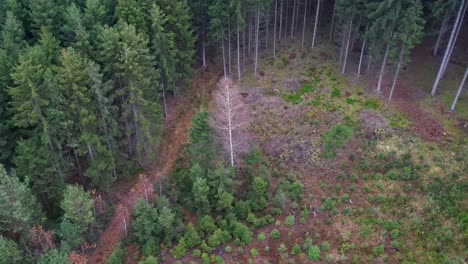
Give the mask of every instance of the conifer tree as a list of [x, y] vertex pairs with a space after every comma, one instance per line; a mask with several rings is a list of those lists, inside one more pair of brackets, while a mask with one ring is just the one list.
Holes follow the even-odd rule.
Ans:
[[185, 86], [188, 86], [191, 78], [194, 72], [192, 66], [194, 58], [194, 45], [196, 40], [192, 28], [192, 14], [189, 6], [186, 0], [158, 0], [157, 3], [162, 9], [167, 18], [167, 25], [164, 30], [174, 33], [174, 41], [176, 49], [176, 72], [177, 80], [182, 81]]
[[[153, 153], [151, 147], [155, 144], [160, 130], [160, 122], [161, 112], [158, 106], [159, 92], [156, 78], [158, 74], [154, 67], [155, 61], [148, 48], [148, 40], [141, 34], [137, 34], [135, 27], [124, 23], [120, 28], [122, 41], [118, 64], [119, 76], [123, 85], [119, 92], [123, 99], [121, 121], [126, 124], [126, 133], [129, 138], [129, 153], [130, 157], [135, 157], [137, 161], [142, 162], [153, 157]], [[130, 139], [134, 137], [135, 143]]]
[[157, 5], [153, 5], [151, 11], [150, 10], [151, 22], [150, 35], [151, 49], [154, 55], [156, 64], [155, 67], [159, 70], [160, 76], [160, 84], [162, 88], [162, 93], [164, 110], [164, 114], [167, 118], [166, 91], [169, 90], [175, 90], [176, 72], [175, 68], [176, 66], [176, 52], [174, 41], [174, 33], [168, 32], [164, 29], [167, 24], [167, 19], [160, 9]]
[[75, 247], [82, 241], [84, 236], [94, 221], [94, 202], [88, 193], [84, 191], [82, 187], [75, 185], [68, 185], [64, 192], [63, 199], [60, 206], [64, 212], [61, 225], [61, 235], [64, 240], [64, 246], [69, 249], [73, 249]]
[[59, 201], [66, 165], [66, 161], [61, 154], [62, 144], [65, 136], [61, 130], [63, 118], [63, 110], [60, 106], [62, 101], [61, 93], [56, 89], [58, 85], [52, 69], [57, 60], [58, 43], [47, 30], [43, 30], [39, 44], [29, 49], [24, 55], [20, 56], [19, 63], [13, 70], [11, 75], [14, 85], [8, 90], [12, 100], [12, 107], [14, 111], [13, 121], [16, 126], [25, 130], [24, 140], [19, 143], [15, 162], [18, 167], [18, 172], [21, 177], [30, 176], [33, 190], [39, 195], [43, 197], [43, 201], [47, 204], [49, 200], [55, 203]]
[[0, 163], [0, 232], [7, 232], [20, 235], [22, 239], [25, 239], [30, 228], [37, 224], [39, 224], [42, 220], [41, 208], [28, 186], [29, 183], [27, 177], [25, 182], [21, 182], [16, 176], [15, 174], [8, 175], [4, 167]]
[[[99, 133], [99, 126], [100, 120], [98, 116], [98, 106], [93, 98], [96, 94], [92, 89], [94, 84], [90, 71], [96, 73], [97, 69], [90, 69], [96, 66], [80, 56], [73, 48], [63, 50], [60, 58], [61, 62], [58, 71], [58, 76], [66, 103], [70, 107], [66, 116], [69, 124], [70, 138], [74, 144], [72, 147], [75, 155], [87, 157], [90, 165], [84, 174], [92, 179], [93, 184], [103, 187], [108, 187], [113, 180], [114, 163], [113, 156], [110, 149], [105, 145], [105, 137]], [[79, 161], [77, 158], [77, 165], [80, 166]]]
[[16, 18], [12, 12], [8, 11], [6, 14], [6, 20], [0, 34], [0, 149], [3, 149], [0, 153], [0, 163], [2, 163], [9, 167], [11, 166], [11, 160], [17, 137], [17, 132], [11, 119], [12, 117], [12, 113], [9, 106], [11, 99], [6, 89], [13, 84], [10, 75], [14, 66], [17, 62], [21, 51], [25, 48], [26, 45], [24, 29], [20, 21]]
[[136, 29], [138, 33], [142, 33], [146, 34], [147, 30], [147, 22], [145, 19], [143, 11], [138, 1], [136, 0], [118, 0], [116, 8], [116, 16], [120, 22], [125, 22], [125, 23], [133, 25]]
[[24, 258], [24, 252], [21, 251], [18, 246], [15, 242], [0, 235], [0, 263], [5, 264], [11, 264], [9, 263], [17, 264], [24, 263], [25, 259]]

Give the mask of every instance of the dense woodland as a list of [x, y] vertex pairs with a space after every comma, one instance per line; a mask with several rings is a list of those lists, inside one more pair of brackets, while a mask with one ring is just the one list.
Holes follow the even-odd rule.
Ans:
[[[303, 183], [291, 172], [271, 193], [269, 177], [279, 173], [258, 147], [242, 135], [242, 128], [247, 122], [246, 106], [236, 83], [247, 77], [261, 78], [267, 73], [264, 66], [285, 58], [280, 56], [281, 49], [295, 41], [304, 55], [316, 49], [319, 43], [328, 43], [333, 51], [336, 71], [356, 79], [372, 73], [379, 77], [374, 88], [383, 101], [390, 102], [413, 51], [424, 39], [434, 39], [431, 55], [439, 60], [438, 72], [433, 73], [431, 95], [436, 97], [457, 46], [465, 45], [467, 0], [115, 0], [0, 0], [0, 263], [69, 263], [73, 254], [87, 254], [94, 249], [86, 247], [97, 240], [112, 213], [112, 193], [117, 183], [132, 181], [158, 159], [158, 153], [169, 112], [167, 100], [183, 95], [190, 88], [195, 72], [216, 66], [224, 76], [213, 95], [215, 104], [205, 103], [193, 117], [188, 144], [182, 151], [169, 179], [155, 185], [157, 199], [148, 194], [136, 203], [128, 227], [131, 241], [137, 245], [142, 263], [157, 263], [160, 250], [171, 248], [173, 259], [182, 259], [192, 247], [202, 263], [222, 263], [222, 257], [209, 255], [216, 248], [231, 241], [241, 246], [251, 243], [254, 229], [275, 223], [275, 217], [290, 203], [298, 205], [305, 196]], [[291, 249], [298, 254], [303, 249], [309, 262], [320, 261], [320, 250], [325, 251], [328, 245], [316, 246], [309, 237], [302, 249], [299, 245]], [[337, 149], [343, 144], [333, 136], [350, 138], [345, 124], [332, 130], [329, 141]], [[431, 259], [435, 263], [461, 263], [464, 259], [442, 254]], [[108, 263], [122, 263], [122, 248], [117, 246]], [[400, 161], [414, 174], [423, 173], [403, 157]], [[467, 70], [451, 107], [453, 112], [466, 80]], [[187, 210], [198, 219], [197, 224], [183, 221]], [[304, 207], [297, 218], [316, 213], [314, 209]], [[359, 50], [358, 56], [351, 56], [352, 50]], [[280, 237], [277, 229], [270, 238]], [[323, 206], [334, 202], [324, 199]], [[466, 235], [466, 212], [463, 231]], [[255, 258], [256, 250], [249, 253]]]

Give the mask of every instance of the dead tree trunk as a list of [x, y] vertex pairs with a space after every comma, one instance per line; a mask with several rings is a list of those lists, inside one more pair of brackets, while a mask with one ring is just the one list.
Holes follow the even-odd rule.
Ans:
[[402, 63], [403, 63], [403, 58], [405, 50], [405, 46], [404, 43], [400, 52], [399, 60], [395, 75], [392, 85], [391, 89], [387, 102], [390, 102], [392, 98], [393, 93], [398, 79]]
[[317, 5], [315, 21], [314, 28], [312, 43], [311, 48], [314, 48], [315, 44], [316, 35], [318, 20], [319, 22], [319, 16], [320, 4], [320, 0], [318, 0], [318, 4]]
[[236, 155], [236, 146], [239, 144], [235, 135], [235, 131], [243, 126], [245, 122], [246, 116], [245, 108], [239, 92], [233, 84], [232, 79], [224, 78], [218, 83], [218, 88], [215, 92], [214, 96], [216, 107], [212, 116], [211, 124], [218, 132], [222, 140], [223, 145], [227, 150], [231, 167], [234, 166]]

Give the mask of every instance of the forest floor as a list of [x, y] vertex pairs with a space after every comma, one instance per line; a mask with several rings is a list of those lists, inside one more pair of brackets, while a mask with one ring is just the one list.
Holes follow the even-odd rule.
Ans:
[[[285, 42], [279, 45], [276, 59], [266, 54], [260, 61], [259, 76], [250, 75], [251, 61], [247, 59], [242, 81], [237, 82], [250, 112], [251, 121], [246, 128], [253, 136], [253, 144], [257, 145], [266, 161], [258, 169], [268, 178], [270, 203], [266, 210], [254, 213], [259, 218], [271, 213], [275, 219], [274, 223], [255, 229], [253, 242], [242, 247], [231, 242], [213, 249], [209, 257], [221, 256], [225, 263], [311, 263], [310, 245], [317, 246], [320, 262], [336, 263], [420, 263], [463, 262], [464, 241], [462, 220], [468, 207], [463, 197], [465, 192], [468, 149], [464, 139], [468, 135], [466, 93], [461, 96], [456, 113], [449, 113], [447, 109], [459, 81], [460, 66], [450, 65], [447, 77], [441, 82], [440, 95], [435, 99], [431, 98], [428, 91], [438, 60], [431, 57], [429, 47], [423, 45], [415, 50], [412, 61], [403, 72], [391, 103], [385, 101], [392, 79], [393, 67], [388, 67], [382, 96], [375, 92], [379, 65], [359, 78], [355, 76], [358, 50], [351, 52], [347, 75], [342, 75], [333, 50], [327, 43], [321, 43], [313, 50], [301, 51], [300, 43]], [[145, 170], [147, 177], [140, 176], [132, 188], [126, 182], [120, 185], [116, 212], [100, 237], [96, 250], [89, 256], [89, 263], [104, 263], [114, 248], [125, 236], [124, 218], [130, 233], [130, 215], [136, 200], [145, 197], [145, 191], [153, 193], [152, 184], [169, 175], [180, 151], [187, 142], [192, 115], [200, 105], [208, 104], [211, 90], [222, 75], [211, 64], [206, 71], [199, 71], [194, 78], [191, 89], [168, 101], [170, 113], [158, 151], [160, 159]], [[299, 180], [303, 187], [303, 198], [299, 201], [285, 200], [278, 215], [269, 210], [277, 208], [274, 201], [278, 186], [289, 180]], [[180, 260], [174, 259], [169, 248], [161, 250], [158, 263], [201, 263], [200, 257], [190, 251]], [[133, 243], [126, 243], [125, 264], [135, 264], [141, 256]], [[324, 153], [330, 149], [324, 142], [331, 137], [333, 157], [324, 158]], [[338, 127], [351, 131], [351, 137], [332, 133]], [[279, 231], [279, 240], [270, 236], [274, 230]], [[286, 218], [293, 216], [293, 225], [286, 225]], [[185, 224], [195, 216], [187, 212]]]
[[[139, 199], [145, 198], [146, 195], [153, 193], [153, 184], [170, 174], [172, 167], [178, 156], [179, 152], [188, 141], [188, 133], [191, 126], [191, 120], [192, 116], [198, 109], [202, 103], [209, 99], [210, 93], [210, 89], [214, 87], [218, 80], [220, 75], [218, 70], [213, 65], [209, 65], [207, 69], [199, 69], [196, 73], [189, 89], [182, 92], [181, 95], [174, 97], [169, 97], [167, 101], [168, 113], [160, 144], [157, 151], [157, 161], [146, 168], [144, 174], [139, 175], [134, 183], [125, 182], [120, 183], [121, 186], [117, 186], [113, 195], [117, 201], [115, 205], [115, 211], [111, 219], [104, 230], [100, 235], [96, 248], [89, 256], [88, 263], [98, 264], [105, 263], [115, 247], [122, 239], [131, 228], [131, 215], [133, 207]], [[126, 263], [133, 263], [134, 261], [132, 254], [127, 254], [126, 259]], [[128, 253], [134, 252], [130, 245], [127, 249]], [[154, 197], [149, 197], [149, 199], [154, 199]]]

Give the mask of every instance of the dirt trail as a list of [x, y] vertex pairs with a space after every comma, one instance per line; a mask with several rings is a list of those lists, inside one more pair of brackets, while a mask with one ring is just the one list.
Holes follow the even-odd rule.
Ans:
[[115, 195], [120, 198], [117, 203], [115, 212], [99, 239], [95, 249], [89, 257], [89, 263], [94, 264], [105, 263], [117, 244], [130, 228], [131, 212], [136, 202], [141, 198], [145, 197], [145, 191], [149, 193], [152, 192], [152, 183], [169, 174], [181, 148], [188, 142], [188, 134], [191, 124], [191, 120], [192, 116], [197, 109], [202, 99], [209, 94], [209, 88], [213, 87], [219, 79], [219, 72], [211, 72], [207, 71], [199, 70], [193, 78], [191, 88], [178, 97], [168, 99], [168, 117], [164, 129], [161, 144], [158, 150], [158, 161], [147, 168], [145, 173], [148, 178], [140, 177], [134, 185], [128, 190], [121, 190], [123, 192]]

